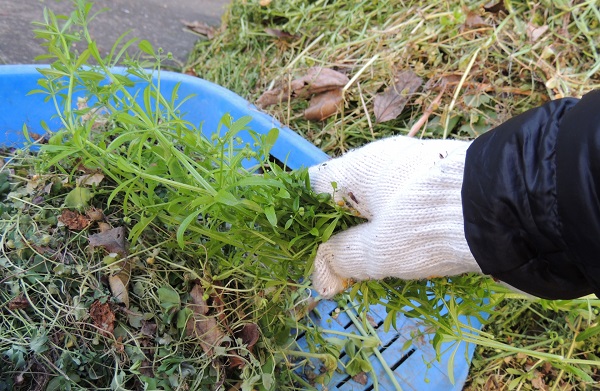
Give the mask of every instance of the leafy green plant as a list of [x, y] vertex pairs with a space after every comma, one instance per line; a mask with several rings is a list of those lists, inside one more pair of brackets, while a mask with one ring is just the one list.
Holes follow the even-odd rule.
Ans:
[[[318, 244], [355, 219], [328, 203], [329, 196], [310, 193], [307, 170], [288, 171], [269, 159], [269, 151], [277, 136], [276, 128], [263, 136], [246, 127], [250, 119], [225, 116], [209, 138], [181, 116], [180, 103], [176, 87], [169, 98], [159, 93], [162, 55], [146, 41], [123, 40], [123, 47], [102, 58], [87, 28], [93, 17], [91, 3], [80, 2], [69, 18], [44, 11], [45, 22], [37, 24], [36, 35], [44, 41], [50, 66], [40, 68], [39, 92], [55, 105], [63, 128], [52, 133], [35, 157], [19, 156], [24, 171], [22, 177], [9, 176], [13, 192], [24, 189], [19, 200], [28, 204], [33, 197], [46, 199], [45, 187], [60, 182], [51, 212], [69, 229], [86, 231], [67, 237], [67, 243], [54, 243], [56, 251], [74, 252], [75, 264], [46, 256], [34, 244], [37, 233], [27, 209], [5, 223], [3, 236], [9, 250], [5, 267], [15, 290], [4, 297], [7, 304], [24, 294], [23, 308], [9, 310], [7, 330], [16, 330], [13, 338], [30, 339], [27, 358], [15, 343], [4, 346], [5, 357], [14, 363], [14, 374], [41, 360], [49, 389], [96, 386], [118, 389], [141, 387], [175, 389], [184, 385], [194, 388], [215, 384], [266, 389], [294, 388], [303, 380], [292, 370], [309, 362], [301, 358], [321, 359], [331, 373], [337, 366], [336, 352], [307, 318], [313, 300], [309, 288], [310, 261]], [[33, 257], [41, 279], [53, 285], [22, 285], [21, 268], [27, 268]], [[311, 353], [299, 350], [293, 335], [302, 332], [311, 334]], [[109, 231], [96, 227], [90, 209], [112, 217]], [[45, 335], [34, 334], [37, 323], [56, 318]], [[129, 56], [125, 50], [136, 44], [149, 60]], [[82, 175], [102, 175], [103, 184], [87, 184]], [[89, 244], [95, 250], [92, 258], [81, 253]], [[112, 231], [128, 228], [127, 240]], [[12, 235], [8, 232], [21, 232], [26, 226], [31, 235]], [[92, 349], [76, 346], [82, 341], [91, 341]], [[253, 143], [242, 142], [241, 133], [251, 136]], [[80, 53], [73, 50], [75, 42], [86, 47]], [[127, 66], [122, 70], [112, 68], [120, 60]], [[44, 235], [53, 230], [44, 220]], [[44, 178], [34, 185], [30, 179], [34, 177]], [[87, 223], [75, 228], [81, 218]], [[86, 326], [76, 331], [76, 322]], [[23, 327], [32, 329], [23, 335]], [[255, 167], [244, 168], [251, 161]]]
[[[334, 369], [344, 370], [349, 374], [372, 371], [368, 357], [378, 354], [378, 339], [365, 317], [354, 316], [350, 306], [362, 315], [373, 303], [386, 305], [385, 329], [394, 329], [399, 313], [418, 319], [435, 334], [432, 343], [439, 353], [443, 342], [467, 341], [495, 351], [500, 355], [525, 355], [561, 368], [557, 378], [571, 376], [590, 381], [597, 359], [562, 347], [558, 334], [549, 337], [550, 349], [542, 350], [535, 344], [514, 345], [497, 333], [479, 331], [463, 321], [460, 315], [482, 316], [491, 312], [493, 322], [499, 322], [494, 312], [502, 299], [520, 297], [482, 277], [470, 275], [430, 281], [370, 281], [357, 284], [338, 302], [360, 331], [360, 335], [328, 332], [339, 337], [327, 337], [306, 315], [314, 308], [308, 277], [317, 244], [357, 221], [323, 196], [310, 193], [306, 170], [288, 172], [269, 159], [269, 150], [276, 137], [276, 130], [262, 136], [247, 128], [248, 118], [223, 118], [213, 137], [206, 137], [179, 112], [182, 100], [194, 98], [160, 95], [161, 53], [145, 41], [120, 39], [107, 56], [101, 56], [87, 29], [94, 16], [91, 4], [78, 0], [76, 9], [68, 18], [45, 11], [44, 22], [37, 24], [36, 34], [45, 42], [50, 67], [41, 69], [40, 90], [54, 105], [64, 127], [53, 134], [35, 157], [18, 152], [0, 175], [2, 245], [1, 360], [11, 368], [0, 376], [0, 388], [28, 387], [35, 381], [30, 373], [42, 373], [39, 383], [49, 389], [104, 387], [114, 389], [205, 389], [222, 385], [244, 389], [308, 389], [319, 383], [327, 383]], [[546, 312], [565, 311], [574, 316], [575, 343], [592, 344], [598, 338], [594, 298], [560, 303], [539, 302]], [[461, 134], [486, 127], [494, 113], [484, 95], [476, 95], [464, 104], [482, 112], [480, 117], [457, 116], [429, 124], [426, 135], [439, 135], [458, 128]], [[371, 139], [356, 131], [363, 119], [338, 132], [322, 129], [329, 148], [345, 149], [345, 142]], [[442, 11], [443, 29], [455, 31], [465, 14], [461, 10]], [[280, 11], [249, 6], [240, 10], [259, 20], [265, 12], [272, 21]], [[318, 359], [325, 371], [310, 381], [296, 371], [313, 365]], [[113, 229], [128, 228], [127, 241], [109, 241], [123, 236], [108, 237], [103, 223]], [[526, 370], [514, 369], [513, 386], [532, 379]], [[71, 228], [64, 211], [78, 212], [73, 219], [87, 221], [81, 229]], [[304, 17], [291, 3], [286, 3], [291, 25]], [[81, 177], [102, 173], [103, 183], [88, 183]], [[308, 349], [300, 350], [295, 337], [305, 332]], [[337, 361], [343, 348], [350, 359], [346, 366]], [[96, 234], [102, 239], [91, 253], [88, 248]], [[338, 6], [315, 3], [323, 12]], [[390, 126], [378, 125], [382, 135], [393, 130]], [[239, 137], [242, 132], [251, 136], [250, 145]], [[349, 21], [354, 14], [345, 10], [341, 19]], [[94, 209], [102, 211], [100, 221], [92, 218]], [[394, 375], [383, 359], [379, 358], [392, 379]], [[145, 56], [129, 54], [136, 46]], [[351, 116], [362, 115], [357, 104]], [[448, 362], [450, 376], [456, 356]], [[374, 9], [369, 17], [380, 18]], [[112, 68], [124, 63], [123, 71]], [[255, 168], [244, 169], [252, 161]]]

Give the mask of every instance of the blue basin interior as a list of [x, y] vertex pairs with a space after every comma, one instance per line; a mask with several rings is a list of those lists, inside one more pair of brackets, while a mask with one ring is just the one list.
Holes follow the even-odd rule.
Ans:
[[[444, 348], [441, 362], [435, 361], [435, 353], [430, 342], [431, 336], [417, 320], [401, 317], [397, 321], [398, 331], [383, 332], [384, 306], [374, 306], [370, 313], [383, 344], [379, 349], [403, 390], [461, 390], [467, 376], [474, 346], [461, 342], [455, 351], [455, 346], [448, 344], [448, 348]], [[161, 72], [161, 91], [168, 97], [176, 84], [180, 83], [179, 98], [196, 95], [182, 105], [182, 112], [186, 113], [185, 119], [195, 124], [202, 124], [202, 131], [206, 133], [216, 130], [222, 116], [228, 113], [235, 119], [248, 115], [254, 117], [249, 125], [255, 132], [264, 133], [275, 127], [280, 129], [280, 135], [271, 152], [274, 157], [285, 162], [292, 169], [316, 164], [326, 160], [327, 155], [297, 134], [231, 91], [201, 79], [173, 72]], [[61, 125], [52, 102], [45, 102], [42, 94], [27, 95], [29, 91], [39, 88], [37, 82], [41, 75], [36, 69], [39, 65], [0, 65], [0, 145], [11, 147], [21, 147], [25, 141], [22, 131], [24, 124], [32, 132], [44, 134], [40, 121], [45, 121], [51, 130], [58, 130]], [[347, 315], [342, 312], [331, 317], [337, 305], [331, 301], [322, 301], [317, 308], [323, 317], [314, 321], [325, 329], [359, 333]], [[364, 386], [343, 373], [338, 373], [328, 387], [329, 390], [370, 390], [374, 386], [371, 378]], [[377, 358], [372, 354], [371, 360], [378, 375], [379, 390], [395, 390]], [[482, 326], [475, 317], [463, 317], [462, 321], [477, 329]], [[454, 354], [454, 368], [448, 368], [448, 362]], [[454, 385], [450, 381], [448, 370], [454, 371]], [[300, 338], [300, 345], [307, 343]]]

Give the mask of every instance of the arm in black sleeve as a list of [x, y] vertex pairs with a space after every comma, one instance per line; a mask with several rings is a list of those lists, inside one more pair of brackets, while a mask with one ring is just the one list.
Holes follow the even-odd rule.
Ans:
[[471, 251], [483, 272], [503, 281], [525, 292], [548, 299], [570, 299], [593, 293], [600, 295], [600, 90], [585, 95], [582, 99], [567, 98], [553, 101], [515, 117], [475, 140], [467, 152], [462, 193], [465, 235]]

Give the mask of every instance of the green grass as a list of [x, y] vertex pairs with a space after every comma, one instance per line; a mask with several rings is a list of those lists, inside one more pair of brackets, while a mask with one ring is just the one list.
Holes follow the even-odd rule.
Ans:
[[[134, 79], [151, 80], [144, 67], [159, 75], [164, 58], [146, 41], [122, 39], [108, 57], [101, 57], [86, 29], [92, 19], [90, 5], [80, 1], [74, 14], [63, 18], [48, 12], [35, 29], [49, 53], [43, 58], [53, 65], [41, 73], [40, 91], [55, 103], [63, 125], [35, 157], [18, 152], [0, 172], [0, 226], [2, 233], [0, 304], [0, 389], [206, 389], [222, 381], [226, 389], [307, 389], [327, 381], [336, 367], [351, 374], [371, 369], [361, 365], [343, 368], [337, 360], [341, 347], [378, 344], [366, 326], [363, 334], [326, 338], [306, 315], [314, 306], [308, 279], [316, 246], [334, 232], [358, 222], [324, 198], [308, 191], [306, 170], [287, 172], [266, 159], [275, 134], [255, 135], [258, 152], [236, 141], [236, 132], [246, 128], [247, 119], [223, 117], [220, 137], [205, 139], [178, 114], [176, 99], [161, 96], [151, 82], [142, 90], [143, 104], [133, 103], [125, 89]], [[383, 2], [274, 1], [267, 6], [237, 1], [226, 14], [222, 28], [212, 41], [199, 42], [185, 69], [224, 86], [253, 101], [269, 87], [288, 82], [315, 65], [329, 66], [349, 75], [342, 112], [322, 122], [306, 122], [302, 114], [307, 102], [295, 101], [270, 107], [269, 112], [332, 155], [391, 134], [406, 134], [431, 106], [430, 119], [416, 130], [420, 137], [472, 138], [519, 112], [558, 96], [579, 95], [599, 85], [597, 44], [600, 14], [594, 2], [544, 2], [538, 7], [525, 2], [506, 2], [506, 15], [481, 11], [483, 2]], [[525, 301], [484, 277], [469, 275], [431, 281], [371, 281], [355, 285], [338, 303], [343, 307], [351, 300], [359, 302], [356, 324], [368, 326], [363, 310], [383, 301], [388, 309], [385, 327], [392, 328], [398, 313], [417, 318], [434, 331], [434, 348], [444, 340], [477, 343], [468, 389], [593, 389], [598, 378], [598, 299], [592, 297], [569, 301]], [[426, 83], [396, 120], [376, 124], [372, 110], [374, 96], [390, 84], [397, 70], [412, 69]], [[478, 315], [481, 310], [491, 313], [484, 331], [463, 330], [458, 314]], [[107, 241], [90, 251], [90, 240], [107, 240], [106, 228], [128, 228], [126, 242]], [[311, 364], [310, 359], [320, 360], [324, 371], [312, 381], [293, 372]], [[95, 106], [73, 110], [74, 90], [84, 90]], [[265, 172], [258, 176], [240, 167], [243, 157], [256, 157]], [[67, 228], [65, 209], [89, 222], [81, 229]], [[78, 178], [92, 171], [105, 177], [96, 185], [77, 185]], [[527, 36], [527, 23], [549, 30], [534, 41]], [[308, 350], [299, 349], [294, 338], [297, 331], [307, 332]], [[264, 28], [281, 29], [297, 38], [279, 39], [266, 33]], [[125, 64], [129, 71], [125, 77], [111, 73], [110, 65]], [[354, 362], [362, 364], [367, 357], [359, 349]], [[120, 50], [124, 47], [139, 48], [141, 56]], [[100, 220], [91, 219], [96, 209], [103, 212]]]
[[[571, 6], [567, 2], [543, 1], [537, 6], [527, 2], [506, 1], [507, 14], [484, 12], [484, 1], [453, 2], [429, 1], [332, 2], [328, 1], [273, 1], [269, 6], [261, 7], [255, 2], [236, 2], [225, 15], [220, 33], [213, 40], [199, 42], [185, 69], [228, 88], [253, 101], [263, 92], [278, 83], [287, 83], [313, 66], [327, 66], [358, 78], [345, 90], [344, 112], [322, 123], [308, 122], [301, 117], [305, 102], [284, 103], [267, 111], [332, 155], [387, 135], [406, 133], [438, 95], [442, 95], [427, 125], [419, 129], [420, 136], [472, 138], [516, 114], [550, 99], [562, 96], [577, 96], [600, 86], [598, 45], [599, 9], [594, 1], [583, 1]], [[426, 84], [398, 120], [374, 124], [372, 108], [374, 96], [392, 82], [396, 70], [412, 69]], [[534, 42], [527, 36], [528, 25], [549, 28]], [[291, 39], [279, 39], [266, 33], [266, 27], [296, 35]], [[441, 84], [445, 82], [449, 85], [442, 93]], [[476, 24], [473, 15], [479, 15], [481, 19]]]
[[[333, 156], [376, 139], [395, 134], [407, 134], [428, 108], [433, 110], [427, 121], [416, 129], [419, 137], [471, 139], [513, 116], [548, 100], [566, 96], [579, 96], [600, 86], [600, 60], [598, 50], [600, 31], [600, 9], [595, 1], [543, 1], [539, 2], [503, 1], [505, 10], [499, 13], [484, 10], [487, 1], [383, 1], [379, 2], [313, 1], [273, 1], [266, 7], [250, 2], [236, 2], [225, 15], [220, 33], [212, 40], [199, 42], [185, 69], [226, 87], [254, 102], [264, 91], [302, 75], [311, 66], [327, 66], [356, 78], [344, 92], [344, 106], [341, 112], [323, 122], [306, 121], [302, 114], [307, 103], [294, 101], [270, 107], [267, 111]], [[533, 301], [514, 298], [498, 301], [483, 332], [489, 333], [476, 350], [467, 389], [595, 389], [598, 378], [598, 302], [593, 298], [561, 302]], [[373, 97], [392, 82], [395, 72], [411, 68], [426, 83], [396, 120], [376, 124], [373, 111]], [[445, 287], [458, 297], [485, 297], [486, 281], [468, 279], [459, 285], [436, 281], [436, 286]], [[374, 284], [374, 302], [383, 297], [394, 301], [393, 289], [383, 293], [379, 284]], [[291, 33], [295, 38], [278, 38], [267, 34], [266, 27]], [[419, 296], [412, 290], [407, 296]]]

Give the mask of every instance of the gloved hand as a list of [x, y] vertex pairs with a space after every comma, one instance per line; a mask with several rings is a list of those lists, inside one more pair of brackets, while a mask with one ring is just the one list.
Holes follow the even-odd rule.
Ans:
[[[456, 140], [422, 140], [400, 136], [375, 141], [340, 157], [310, 168], [309, 172], [312, 189], [318, 193], [331, 193], [337, 202], [342, 201], [366, 218], [366, 222], [333, 236], [318, 248], [312, 278], [314, 289], [327, 299], [345, 289], [349, 280], [381, 279], [387, 277], [396, 277], [404, 279], [419, 279], [481, 271], [469, 250], [464, 234], [461, 198], [461, 189], [466, 151], [470, 143]], [[331, 182], [338, 184], [335, 192]]]

